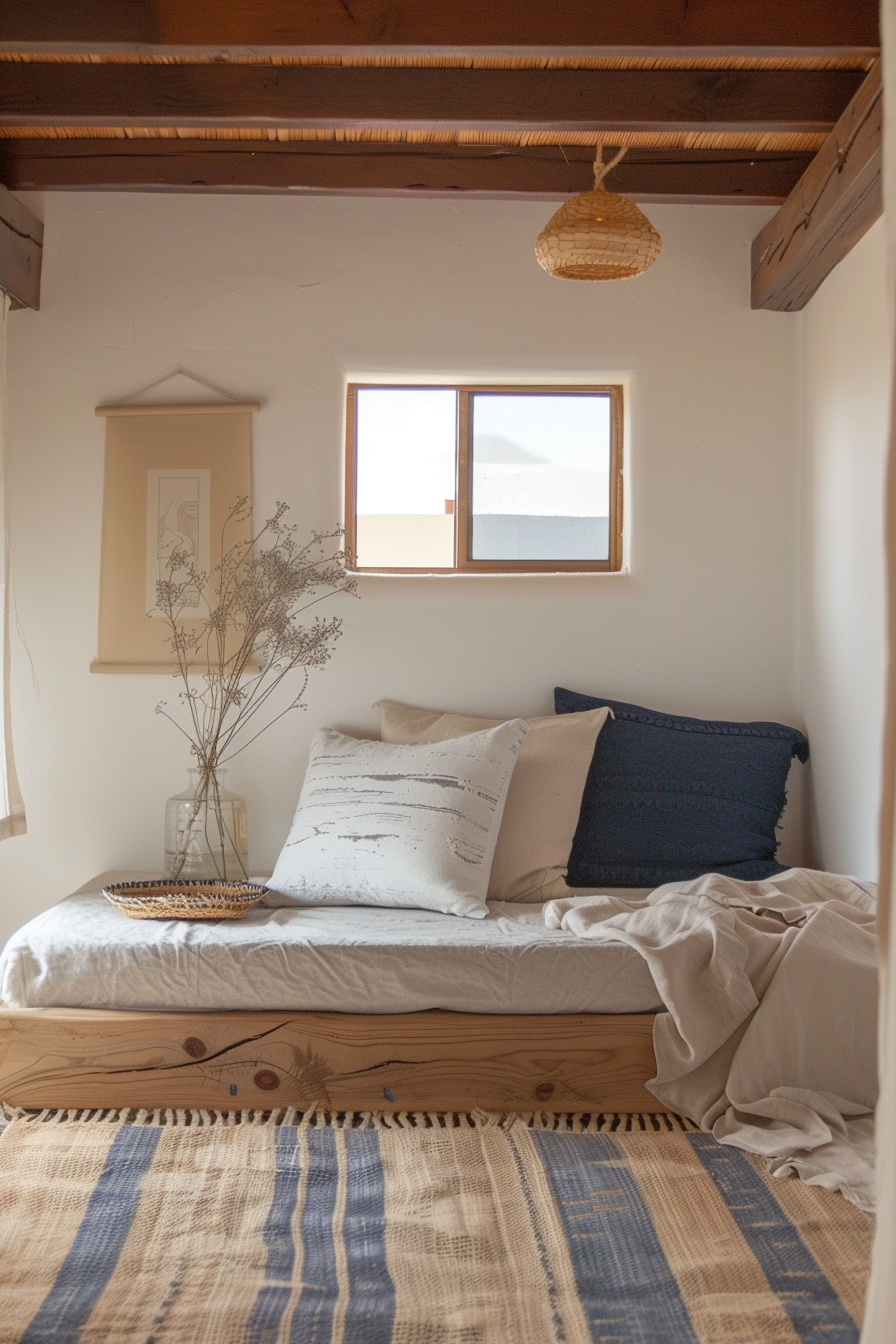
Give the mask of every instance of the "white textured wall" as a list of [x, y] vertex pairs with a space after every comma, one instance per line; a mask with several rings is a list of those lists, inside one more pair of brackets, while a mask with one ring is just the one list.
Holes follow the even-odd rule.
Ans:
[[812, 827], [817, 862], [826, 868], [874, 879], [877, 875], [877, 835], [885, 664], [883, 494], [888, 417], [890, 362], [885, 276], [885, 234], [882, 220], [835, 269], [804, 311], [801, 636], [799, 657], [801, 702], [812, 747]]
[[661, 259], [646, 277], [621, 284], [591, 285], [552, 281], [534, 263], [533, 241], [552, 207], [545, 203], [60, 194], [27, 203], [45, 214], [47, 244], [41, 312], [14, 314], [10, 322], [11, 486], [18, 611], [40, 686], [37, 696], [23, 648], [14, 647], [15, 737], [30, 833], [0, 845], [0, 936], [101, 869], [159, 863], [164, 799], [185, 783], [186, 754], [153, 707], [173, 686], [160, 678], [96, 676], [87, 670], [95, 652], [104, 430], [94, 406], [129, 394], [180, 363], [267, 406], [256, 418], [254, 470], [257, 508], [286, 498], [303, 525], [326, 525], [340, 518], [344, 381], [347, 373], [603, 377], [631, 377], [630, 576], [516, 579], [367, 579], [359, 603], [342, 603], [346, 632], [330, 667], [313, 681], [307, 709], [243, 756], [229, 781], [249, 798], [253, 864], [272, 864], [294, 811], [308, 737], [321, 723], [370, 732], [377, 723], [369, 705], [380, 696], [486, 713], [549, 713], [554, 683], [699, 715], [800, 721], [795, 678], [797, 318], [749, 310], [747, 248], [770, 212], [748, 208], [650, 207], [665, 242]]

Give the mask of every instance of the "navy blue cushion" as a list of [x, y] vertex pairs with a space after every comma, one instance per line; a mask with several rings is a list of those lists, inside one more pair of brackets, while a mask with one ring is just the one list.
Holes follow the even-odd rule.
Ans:
[[792, 757], [808, 760], [808, 742], [800, 731], [777, 723], [708, 721], [655, 712], [638, 706], [556, 688], [555, 709], [559, 715], [609, 705], [616, 717], [608, 720], [599, 734], [570, 857], [568, 886], [654, 886], [716, 872], [749, 881], [760, 880], [785, 870], [774, 860], [777, 844], [775, 830], [786, 800], [786, 782]]

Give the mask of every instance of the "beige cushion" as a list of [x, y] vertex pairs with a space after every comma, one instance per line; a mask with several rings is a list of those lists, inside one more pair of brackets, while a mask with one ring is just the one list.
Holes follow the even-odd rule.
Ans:
[[[531, 719], [510, 783], [487, 890], [489, 900], [542, 902], [569, 891], [564, 881], [586, 781], [598, 734], [611, 711], [605, 707], [583, 712]], [[374, 706], [380, 710], [382, 738], [384, 742], [411, 744], [434, 743], [495, 727], [503, 721], [415, 708], [385, 699]]]

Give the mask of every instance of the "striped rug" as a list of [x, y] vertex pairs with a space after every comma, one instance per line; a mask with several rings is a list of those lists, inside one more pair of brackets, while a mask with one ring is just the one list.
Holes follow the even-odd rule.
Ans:
[[837, 1194], [766, 1176], [762, 1163], [670, 1117], [305, 1116], [225, 1116], [206, 1113], [50, 1113], [12, 1119], [0, 1138], [0, 1344], [767, 1344], [844, 1344], [858, 1339], [870, 1254], [872, 1221]]

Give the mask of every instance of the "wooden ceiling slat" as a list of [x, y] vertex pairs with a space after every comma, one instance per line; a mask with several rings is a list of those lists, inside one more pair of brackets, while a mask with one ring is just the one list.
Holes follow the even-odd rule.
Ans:
[[[588, 189], [592, 179], [592, 152], [575, 146], [561, 153], [551, 146], [506, 147], [332, 142], [257, 142], [250, 152], [223, 141], [137, 140], [86, 140], [0, 139], [0, 176], [13, 190], [76, 189], [198, 191], [399, 193], [558, 198]], [[811, 154], [762, 154], [746, 151], [633, 150], [615, 169], [609, 186], [637, 199], [697, 202], [724, 201], [775, 203], [784, 200], [811, 160]]]
[[[0, 125], [0, 139], [118, 139], [217, 140], [230, 142], [232, 149], [242, 143], [248, 151], [258, 141], [300, 142], [305, 141], [371, 143], [510, 145], [596, 146], [611, 143], [605, 133], [585, 131], [516, 131], [482, 130], [328, 129], [152, 127], [119, 126], [115, 127], [20, 127]], [[745, 149], [763, 152], [815, 152], [826, 142], [826, 133], [761, 132], [663, 132], [616, 132], [612, 138], [612, 146], [660, 149]]]
[[[876, 57], [876, 50], [862, 48], [839, 55], [776, 55], [672, 56], [663, 54], [596, 56], [581, 55], [553, 56], [542, 54], [506, 56], [381, 54], [297, 55], [240, 55], [227, 57], [229, 64], [326, 66], [393, 68], [564, 69], [868, 69]], [[20, 52], [0, 49], [0, 63], [9, 62], [59, 64], [180, 64], [193, 65], [221, 60], [215, 56], [98, 53]]]
[[332, 51], [437, 52], [448, 54], [488, 54], [489, 48], [512, 56], [536, 48], [555, 54], [636, 54], [638, 49], [708, 55], [754, 51], [758, 54], [834, 54], [879, 46], [878, 0], [801, 0], [797, 4], [773, 0], [705, 0], [687, 5], [663, 0], [601, 0], [600, 4], [582, 4], [580, 0], [437, 0], [340, 0], [252, 0], [78, 0], [16, 0], [0, 12], [0, 45], [9, 50], [31, 51], [211, 54], [295, 54]]
[[0, 122], [7, 125], [89, 126], [349, 128], [592, 131], [597, 132], [731, 130], [829, 132], [863, 79], [860, 71], [509, 70], [271, 66], [218, 64], [178, 65], [6, 63], [0, 72]]

